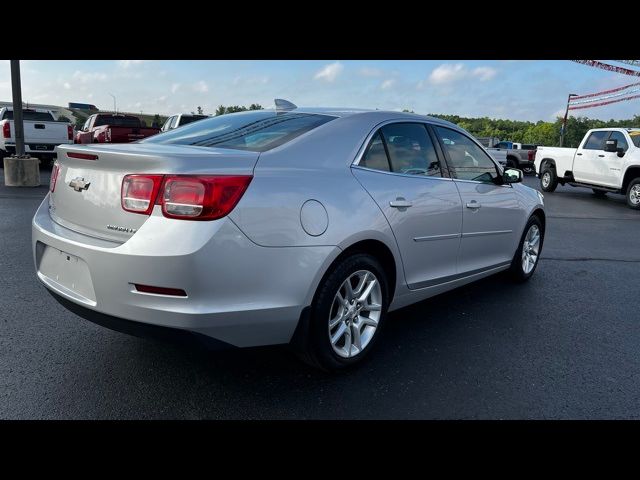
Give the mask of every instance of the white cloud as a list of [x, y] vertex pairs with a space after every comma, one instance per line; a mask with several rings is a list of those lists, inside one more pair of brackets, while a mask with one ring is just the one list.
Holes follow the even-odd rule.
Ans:
[[133, 66], [141, 64], [144, 61], [140, 60], [122, 60], [118, 61], [118, 67], [126, 69]]
[[364, 67], [359, 70], [360, 75], [368, 77], [377, 77], [382, 76], [383, 73], [381, 69], [368, 67]]
[[181, 85], [179, 84], [181, 83], [173, 83], [171, 86], [171, 93], [173, 93], [175, 94], [179, 89]]
[[167, 98], [167, 96], [165, 95], [158, 97], [158, 102], [162, 103], [166, 102]]
[[70, 90], [71, 88], [71, 84], [70, 86], [69, 82], [64, 82], [63, 86], [66, 90]]
[[344, 66], [339, 62], [335, 62], [324, 67], [314, 75], [314, 80], [323, 80], [329, 82], [334, 82], [344, 69]]
[[493, 79], [497, 73], [497, 70], [491, 67], [484, 66], [482, 67], [478, 67], [473, 70], [472, 73], [476, 78], [477, 76], [480, 81], [487, 81]]
[[396, 80], [394, 79], [387, 79], [383, 81], [380, 87], [382, 89], [388, 89], [392, 87], [396, 82]]
[[97, 81], [105, 81], [109, 78], [105, 73], [97, 72], [84, 72], [76, 70], [72, 76], [73, 79], [78, 81], [82, 83], [89, 83]]
[[194, 91], [201, 93], [206, 93], [210, 90], [206, 82], [202, 80], [199, 80], [193, 87]]
[[456, 64], [443, 64], [435, 68], [428, 77], [430, 82], [435, 85], [440, 85], [457, 81], [465, 77], [467, 72], [463, 64], [461, 62]]

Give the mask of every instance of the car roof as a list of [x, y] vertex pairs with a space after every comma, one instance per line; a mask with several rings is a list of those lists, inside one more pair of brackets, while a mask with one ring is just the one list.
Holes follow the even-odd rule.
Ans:
[[[366, 109], [356, 108], [334, 107], [297, 107], [299, 108], [283, 111], [289, 113], [300, 113], [319, 114], [333, 116], [342, 118], [351, 116], [360, 115], [368, 117], [377, 117], [381, 122], [387, 119], [400, 120], [405, 119], [408, 121], [427, 121], [445, 126], [459, 128], [458, 126], [453, 123], [435, 117], [408, 112], [404, 112], [389, 110]], [[269, 109], [265, 109], [265, 111], [276, 112], [283, 110]]]

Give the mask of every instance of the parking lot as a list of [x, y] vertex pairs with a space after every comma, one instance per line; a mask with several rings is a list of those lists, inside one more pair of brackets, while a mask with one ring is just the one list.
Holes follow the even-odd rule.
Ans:
[[[35, 278], [30, 243], [31, 217], [47, 191], [49, 170], [43, 169], [41, 188], [7, 189], [0, 179], [0, 418], [7, 419], [562, 419], [640, 418], [640, 314], [638, 307], [640, 264], [640, 212], [627, 209], [622, 196], [611, 195], [599, 200], [587, 189], [564, 187], [544, 196], [547, 208], [547, 233], [541, 262], [531, 282], [516, 286], [498, 275], [393, 313], [376, 351], [361, 367], [333, 376], [309, 368], [281, 347], [207, 353], [116, 333], [78, 318], [55, 302]], [[524, 182], [538, 188], [538, 179], [528, 176]]]

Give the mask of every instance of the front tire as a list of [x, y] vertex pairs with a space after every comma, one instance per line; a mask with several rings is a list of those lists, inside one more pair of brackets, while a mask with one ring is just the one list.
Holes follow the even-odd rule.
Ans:
[[627, 205], [631, 208], [636, 210], [640, 210], [640, 177], [632, 180], [629, 185], [627, 189], [626, 196]]
[[540, 179], [541, 189], [546, 192], [553, 192], [556, 190], [558, 183], [558, 178], [555, 169], [546, 165], [542, 169]]
[[510, 276], [515, 282], [520, 283], [527, 281], [534, 273], [538, 263], [542, 248], [544, 237], [544, 230], [540, 219], [534, 215], [528, 221], [513, 259], [509, 272]]
[[360, 362], [370, 352], [379, 336], [385, 320], [388, 306], [388, 281], [383, 268], [376, 258], [366, 253], [355, 253], [341, 260], [322, 281], [317, 290], [311, 309], [309, 335], [306, 344], [306, 351], [302, 352], [301, 358], [310, 365], [326, 370], [339, 370]]

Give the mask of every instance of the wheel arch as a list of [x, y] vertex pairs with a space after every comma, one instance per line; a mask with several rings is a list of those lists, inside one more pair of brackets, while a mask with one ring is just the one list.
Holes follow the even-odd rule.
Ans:
[[542, 169], [548, 164], [550, 168], [556, 169], [556, 163], [554, 159], [550, 158], [543, 158], [540, 163], [540, 170], [542, 173]]
[[640, 178], [640, 165], [635, 165], [627, 168], [624, 175], [621, 189], [623, 194], [626, 194], [627, 189], [632, 180], [636, 178]]

